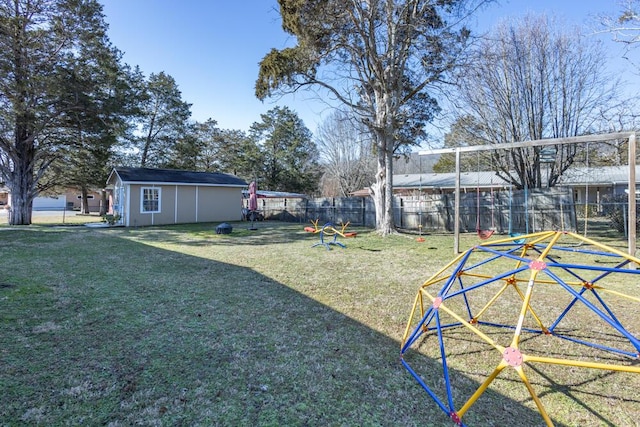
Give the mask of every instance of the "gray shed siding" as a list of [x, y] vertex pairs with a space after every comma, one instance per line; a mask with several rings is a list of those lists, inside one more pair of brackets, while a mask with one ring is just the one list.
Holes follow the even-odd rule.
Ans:
[[175, 192], [177, 202], [174, 207], [180, 207], [180, 209], [176, 209], [176, 223], [193, 223], [197, 222], [197, 217], [195, 208], [197, 201], [197, 186], [182, 186], [179, 191]]
[[[242, 219], [242, 194], [247, 185], [245, 181], [233, 175], [222, 173], [212, 173], [181, 170], [121, 167], [113, 170], [107, 181], [112, 204], [110, 212], [120, 216], [119, 224], [126, 226], [142, 226], [205, 222], [238, 221]], [[142, 201], [142, 188], [158, 189], [159, 196], [157, 206], [151, 201], [149, 207], [156, 209], [152, 212], [143, 212]]]
[[[241, 210], [242, 196], [241, 189], [236, 187], [217, 187], [193, 185], [130, 184], [128, 189], [129, 199], [129, 215], [125, 222], [126, 226], [139, 226], [162, 225], [185, 223], [236, 221], [241, 221]], [[142, 188], [161, 188], [160, 203], [160, 212], [154, 213], [141, 212], [141, 198]]]
[[242, 194], [239, 188], [219, 187], [209, 187], [203, 186], [198, 188], [197, 222], [237, 221], [242, 220]]

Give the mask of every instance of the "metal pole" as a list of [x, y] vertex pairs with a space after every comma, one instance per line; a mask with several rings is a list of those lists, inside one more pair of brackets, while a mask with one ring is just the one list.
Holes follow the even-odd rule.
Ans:
[[524, 141], [509, 143], [491, 144], [472, 146], [465, 146], [419, 151], [419, 155], [430, 155], [452, 153], [458, 151], [467, 153], [468, 152], [486, 151], [507, 149], [556, 145], [572, 144], [592, 142], [605, 142], [614, 139], [627, 139], [633, 135], [635, 139], [635, 132], [617, 132], [619, 133], [598, 134], [564, 138]]
[[422, 213], [423, 215], [422, 208], [422, 168], [421, 163], [422, 156], [419, 155], [419, 188], [418, 211], [419, 209], [418, 217], [419, 225], [418, 223], [419, 236], [416, 240], [419, 242], [424, 242], [424, 238], [422, 236]]
[[455, 151], [456, 168], [455, 177], [455, 202], [454, 225], [454, 254], [459, 254], [460, 252], [459, 248], [460, 242], [460, 153], [461, 151], [459, 146]]
[[619, 132], [615, 133], [588, 135], [555, 139], [546, 139], [516, 142], [510, 143], [455, 147], [439, 149], [419, 151], [419, 155], [430, 155], [450, 153], [455, 153], [456, 157], [456, 187], [455, 194], [456, 202], [454, 232], [454, 252], [459, 254], [459, 210], [460, 188], [460, 152], [467, 152], [488, 151], [502, 149], [507, 149], [583, 143], [596, 142], [603, 142], [614, 139], [629, 139], [629, 216], [628, 220], [629, 230], [628, 252], [635, 256], [636, 248], [636, 227], [635, 222], [636, 208], [635, 204], [636, 198], [635, 190], [636, 186], [635, 178], [636, 154], [636, 148], [635, 144], [636, 136], [635, 132]]
[[[636, 174], [636, 143], [635, 132], [629, 136], [628, 143], [628, 159], [629, 169], [628, 184], [629, 190], [628, 201], [629, 205], [628, 212], [628, 253], [633, 256], [635, 256], [636, 250]], [[630, 268], [636, 268], [631, 263]]]
[[[585, 180], [585, 198], [584, 221], [584, 226], [583, 235], [587, 238], [588, 230], [589, 196], [589, 181], [587, 177]], [[586, 160], [587, 172], [590, 164], [589, 161], [589, 142], [586, 145]]]

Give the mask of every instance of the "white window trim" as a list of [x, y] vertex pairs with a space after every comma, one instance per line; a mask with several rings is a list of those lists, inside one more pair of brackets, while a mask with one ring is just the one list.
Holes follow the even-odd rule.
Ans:
[[[160, 187], [155, 187], [151, 186], [153, 187], [141, 187], [140, 192], [140, 213], [144, 214], [148, 214], [159, 213], [161, 212], [162, 188]], [[158, 192], [158, 206], [157, 210], [153, 211], [148, 210], [144, 210], [144, 191], [147, 190], [153, 190]]]

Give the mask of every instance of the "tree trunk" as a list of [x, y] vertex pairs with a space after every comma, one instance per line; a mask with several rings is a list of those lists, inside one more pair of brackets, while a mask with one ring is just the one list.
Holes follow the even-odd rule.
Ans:
[[32, 220], [33, 188], [33, 174], [28, 162], [24, 161], [15, 164], [15, 168], [12, 174], [10, 182], [7, 183], [11, 193], [11, 207], [9, 224], [14, 225], [30, 225]]
[[143, 146], [141, 161], [140, 166], [142, 167], [146, 167], [148, 157], [150, 148], [153, 141], [153, 134], [155, 122], [155, 113], [152, 117], [147, 134], [145, 138], [144, 148]]
[[106, 191], [104, 190], [105, 189], [101, 190], [101, 197], [100, 210], [99, 215], [102, 216], [106, 215], [109, 211], [109, 199]]
[[383, 215], [385, 211], [385, 203], [384, 199], [385, 193], [385, 187], [384, 170], [381, 171], [379, 164], [378, 167], [378, 172], [376, 175], [376, 181], [372, 184], [371, 189], [375, 207], [376, 221], [376, 230], [382, 230], [383, 228], [384, 220]]
[[376, 132], [377, 144], [377, 166], [376, 181], [372, 186], [375, 207], [376, 209], [376, 229], [378, 233], [384, 236], [392, 233], [394, 229], [393, 218], [392, 164], [393, 152], [386, 148], [394, 145], [389, 142], [383, 132]]
[[[393, 232], [395, 228], [394, 226], [393, 203], [393, 184], [392, 180], [393, 174], [393, 152], [389, 150], [385, 151], [386, 163], [385, 177], [386, 181], [385, 186], [385, 210], [384, 221], [380, 230], [378, 231], [383, 235], [387, 235]], [[392, 144], [388, 144], [387, 147], [393, 146]]]
[[81, 191], [81, 213], [84, 214], [89, 214], [90, 212], [88, 200], [88, 191], [86, 187], [82, 186]]

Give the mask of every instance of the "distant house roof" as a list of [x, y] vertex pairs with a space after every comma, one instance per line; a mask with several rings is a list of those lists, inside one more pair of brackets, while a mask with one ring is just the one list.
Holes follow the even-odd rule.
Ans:
[[[456, 182], [456, 173], [426, 173], [422, 174], [393, 175], [393, 188], [413, 188], [417, 189], [421, 187], [428, 188], [442, 188], [444, 189], [455, 188]], [[502, 187], [508, 184], [491, 171], [482, 171], [480, 172], [462, 172], [460, 175], [460, 185], [462, 188], [479, 186], [484, 188], [491, 187]]]
[[371, 193], [370, 189], [368, 188], [363, 188], [349, 193], [350, 196], [355, 197], [368, 197]]
[[[619, 166], [583, 167], [574, 167], [564, 172], [557, 185], [562, 186], [603, 185], [618, 185], [626, 183], [628, 179], [628, 166]], [[393, 187], [411, 189], [428, 188], [455, 189], [455, 173], [424, 173], [422, 174], [393, 175]], [[487, 188], [500, 188], [510, 185], [500, 178], [492, 171], [481, 171], [477, 172], [460, 172], [460, 188], [478, 187]], [[636, 181], [640, 182], [640, 165], [636, 165]]]
[[[299, 193], [283, 192], [275, 191], [259, 190], [259, 188], [256, 192], [258, 198], [308, 198], [308, 196], [304, 194]], [[243, 196], [247, 199], [249, 196], [249, 190], [243, 190]]]
[[194, 184], [216, 186], [244, 187], [248, 185], [245, 181], [233, 175], [222, 173], [199, 172], [182, 170], [143, 168], [119, 167], [113, 170], [106, 182], [110, 182], [115, 173], [122, 181], [127, 183], [154, 184]]
[[[626, 184], [629, 178], [628, 174], [629, 170], [628, 165], [622, 166], [610, 166], [583, 168], [572, 168], [566, 171], [560, 179], [559, 185], [615, 185]], [[636, 165], [636, 181], [640, 181], [640, 165]]]

